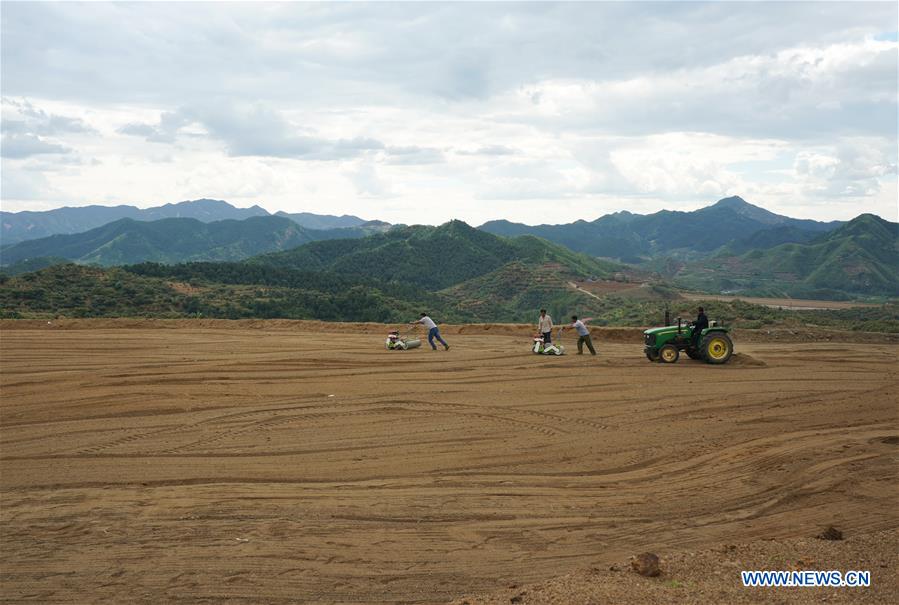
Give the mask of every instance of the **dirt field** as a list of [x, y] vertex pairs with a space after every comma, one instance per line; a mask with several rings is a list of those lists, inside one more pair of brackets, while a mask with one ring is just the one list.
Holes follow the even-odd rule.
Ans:
[[[500, 594], [509, 603], [509, 588], [549, 581], [545, 602], [565, 602], [564, 574], [619, 565], [630, 555], [650, 549], [677, 564], [686, 553], [734, 545], [810, 538], [832, 523], [851, 539], [827, 544], [844, 564], [870, 565], [876, 590], [851, 593], [861, 602], [897, 601], [895, 560], [853, 554], [860, 543], [895, 551], [899, 391], [896, 344], [737, 343], [738, 356], [728, 366], [712, 367], [684, 358], [675, 365], [649, 364], [630, 330], [597, 334], [598, 356], [537, 357], [529, 353], [528, 338], [479, 327], [446, 329], [451, 351], [384, 352], [382, 327], [260, 322], [220, 330], [215, 323], [131, 322], [2, 322], [0, 477], [2, 528], [0, 597], [9, 602], [154, 603], [443, 602], [474, 594]], [[731, 565], [716, 580], [731, 591], [739, 573]], [[694, 602], [729, 601], [714, 591], [698, 593]], [[641, 602], [640, 592], [625, 591], [613, 602]], [[618, 574], [664, 587], [666, 580]], [[768, 559], [772, 565], [799, 565], [795, 559]], [[542, 602], [532, 590], [520, 602]]]
[[714, 300], [726, 302], [737, 300], [773, 308], [779, 308], [795, 310], [834, 310], [864, 307], [871, 308], [881, 306], [874, 303], [867, 303], [851, 301], [835, 301], [804, 299], [778, 298], [771, 298], [701, 294], [681, 292], [681, 296], [689, 300]]

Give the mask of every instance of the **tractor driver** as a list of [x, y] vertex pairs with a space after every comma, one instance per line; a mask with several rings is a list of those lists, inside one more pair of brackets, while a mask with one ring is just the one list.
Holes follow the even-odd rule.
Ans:
[[709, 323], [703, 307], [698, 307], [698, 315], [693, 325], [692, 342], [694, 348], [698, 348], [701, 332], [709, 327]]

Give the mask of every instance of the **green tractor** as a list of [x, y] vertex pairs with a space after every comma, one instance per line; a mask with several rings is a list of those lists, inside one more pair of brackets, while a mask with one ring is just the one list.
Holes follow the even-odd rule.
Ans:
[[693, 325], [678, 318], [676, 324], [644, 330], [644, 351], [647, 358], [654, 362], [673, 363], [678, 361], [681, 349], [692, 359], [703, 360], [711, 364], [724, 364], [731, 358], [734, 348], [729, 333], [730, 329], [719, 325], [713, 321], [694, 339]]

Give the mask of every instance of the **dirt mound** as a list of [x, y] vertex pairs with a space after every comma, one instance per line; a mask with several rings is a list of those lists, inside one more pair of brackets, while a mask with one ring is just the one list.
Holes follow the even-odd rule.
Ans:
[[0, 330], [30, 329], [81, 330], [97, 330], [118, 329], [131, 330], [140, 329], [163, 330], [188, 330], [192, 329], [289, 331], [302, 332], [381, 334], [395, 328], [397, 324], [385, 324], [369, 322], [331, 322], [314, 320], [266, 319], [198, 319], [194, 318], [172, 319], [140, 318], [98, 318], [90, 319], [16, 320], [0, 320]]
[[728, 363], [729, 366], [746, 367], [766, 367], [767, 365], [765, 362], [745, 353], [734, 353]]
[[[164, 319], [142, 318], [100, 318], [92, 319], [14, 320], [0, 320], [0, 330], [47, 329], [63, 330], [150, 329], [174, 329], [257, 330], [360, 334], [382, 334], [399, 327], [402, 331], [415, 331], [417, 327], [394, 323], [389, 324], [368, 322], [332, 322], [316, 320], [258, 319], [225, 320], [221, 319]], [[534, 324], [495, 323], [478, 323], [474, 324], [440, 324], [442, 334], [490, 335], [531, 337], [536, 329]], [[611, 342], [627, 342], [642, 343], [642, 328], [616, 328], [590, 327], [595, 339]]]
[[[770, 539], [738, 544], [723, 543], [713, 548], [670, 552], [664, 555], [664, 573], [657, 577], [642, 577], [625, 571], [625, 563], [582, 570], [532, 585], [511, 584], [507, 589], [489, 594], [465, 597], [452, 601], [453, 605], [508, 605], [511, 595], [524, 595], [524, 603], [545, 604], [568, 603], [635, 603], [659, 605], [670, 603], [724, 603], [735, 604], [774, 602], [803, 604], [822, 603], [896, 603], [899, 596], [899, 574], [894, 573], [899, 561], [899, 531], [892, 530], [855, 536], [843, 541], [825, 541], [807, 538]], [[871, 586], [863, 588], [782, 588], [778, 589], [744, 588], [740, 579], [740, 570], [867, 570], [871, 572]]]

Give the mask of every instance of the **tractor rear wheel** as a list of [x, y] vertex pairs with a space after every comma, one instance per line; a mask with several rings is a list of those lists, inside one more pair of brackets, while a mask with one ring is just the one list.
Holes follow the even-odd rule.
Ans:
[[702, 341], [700, 349], [705, 360], [711, 364], [722, 364], [727, 362], [733, 354], [733, 344], [731, 339], [726, 333], [720, 332], [714, 332], [705, 336]]
[[659, 360], [664, 363], [674, 363], [678, 360], [679, 356], [679, 352], [676, 346], [670, 344], [666, 344], [659, 349]]

